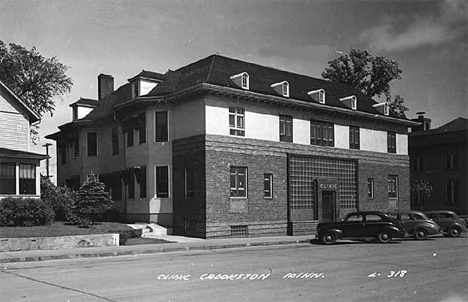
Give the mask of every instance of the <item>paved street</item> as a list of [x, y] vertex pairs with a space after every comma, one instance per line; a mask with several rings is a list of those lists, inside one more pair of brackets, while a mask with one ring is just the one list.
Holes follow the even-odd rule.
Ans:
[[0, 301], [68, 301], [72, 302], [83, 301], [279, 301], [436, 301], [452, 302], [468, 301], [468, 291], [466, 287], [468, 279], [468, 238], [441, 238], [419, 242], [410, 240], [389, 244], [344, 242], [331, 246], [305, 244], [205, 251], [193, 251], [146, 255], [4, 264], [0, 274]]

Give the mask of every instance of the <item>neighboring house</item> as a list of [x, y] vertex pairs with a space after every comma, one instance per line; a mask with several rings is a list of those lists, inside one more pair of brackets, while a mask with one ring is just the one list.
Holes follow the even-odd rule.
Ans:
[[468, 119], [460, 117], [438, 128], [434, 129], [430, 128], [430, 120], [421, 115], [413, 121], [421, 121], [421, 127], [414, 127], [409, 135], [409, 149], [411, 161], [411, 180], [426, 180], [432, 185], [433, 191], [430, 197], [425, 197], [412, 192], [411, 203], [411, 209], [426, 211], [433, 210], [453, 210], [459, 214], [468, 215], [468, 180], [467, 176], [468, 172], [468, 151], [467, 147], [468, 137]]
[[45, 159], [45, 155], [29, 152], [30, 140], [30, 125], [40, 121], [40, 117], [12, 92], [5, 84], [0, 81], [0, 183], [0, 199], [10, 196], [31, 197], [40, 197], [40, 175], [39, 168], [40, 160]]
[[175, 234], [200, 237], [217, 237], [312, 233], [318, 221], [336, 220], [355, 210], [409, 209], [409, 166], [407, 128], [419, 124], [389, 114], [387, 103], [378, 103], [351, 87], [212, 54], [206, 58], [165, 74], [143, 71], [114, 92], [112, 76], [98, 76], [99, 106], [86, 116], [59, 127], [60, 131], [47, 137], [58, 141], [58, 182], [77, 188], [90, 171], [99, 174], [108, 187], [122, 216], [128, 221], [152, 221], [173, 229]]

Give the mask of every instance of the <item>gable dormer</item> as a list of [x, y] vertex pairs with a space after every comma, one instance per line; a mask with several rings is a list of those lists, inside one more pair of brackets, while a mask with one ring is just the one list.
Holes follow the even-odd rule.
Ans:
[[356, 110], [357, 110], [357, 97], [355, 95], [351, 95], [353, 96], [350, 96], [338, 99], [344, 104], [344, 105], [351, 109]]
[[271, 85], [271, 89], [272, 88], [280, 95], [285, 97], [289, 97], [289, 83], [286, 81], [281, 81], [283, 82], [276, 83]]
[[142, 70], [139, 74], [132, 78], [127, 80], [131, 83], [132, 99], [137, 97], [142, 96], [147, 94], [160, 83], [162, 82], [164, 75], [154, 72]]
[[307, 93], [311, 98], [313, 100], [316, 102], [323, 104], [325, 104], [325, 90], [323, 89], [318, 89], [316, 90], [310, 91]]
[[75, 120], [83, 118], [87, 115], [99, 105], [99, 101], [97, 100], [91, 99], [81, 98], [77, 101], [69, 105], [72, 109], [72, 120]]
[[390, 115], [389, 114], [389, 107], [388, 102], [384, 102], [373, 105], [373, 106], [378, 112], [386, 116]]
[[236, 86], [246, 90], [249, 90], [249, 76], [247, 72], [242, 72], [242, 73], [231, 76], [230, 78]]

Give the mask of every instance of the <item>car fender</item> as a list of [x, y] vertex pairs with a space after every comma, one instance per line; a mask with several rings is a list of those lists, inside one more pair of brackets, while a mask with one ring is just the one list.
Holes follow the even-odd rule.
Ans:
[[403, 231], [398, 228], [393, 226], [388, 226], [384, 228], [383, 228], [377, 232], [374, 236], [377, 237], [379, 233], [383, 232], [384, 231], [389, 231], [392, 235], [393, 237], [400, 236], [401, 236], [402, 232]]
[[457, 222], [455, 222], [453, 223], [448, 226], [447, 226], [446, 230], [447, 232], [450, 228], [454, 227], [457, 227], [461, 229], [462, 232], [467, 232], [467, 228], [462, 224]]
[[335, 228], [332, 228], [328, 229], [322, 229], [318, 235], [319, 235], [320, 238], [321, 236], [324, 232], [331, 232], [335, 234], [337, 238], [338, 239], [342, 239], [343, 237], [343, 231], [340, 229]]

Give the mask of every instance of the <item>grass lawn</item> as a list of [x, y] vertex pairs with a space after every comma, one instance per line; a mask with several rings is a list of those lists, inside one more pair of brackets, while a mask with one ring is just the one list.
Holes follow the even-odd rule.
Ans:
[[129, 238], [125, 240], [125, 245], [151, 244], [154, 243], [167, 243], [171, 242], [160, 239], [140, 238], [138, 232], [133, 230], [132, 228], [122, 223], [106, 222], [99, 222], [87, 228], [70, 225], [65, 222], [57, 221], [48, 226], [16, 227], [0, 227], [0, 238], [13, 238], [36, 237], [51, 237], [62, 236], [79, 235], [94, 234], [113, 233], [126, 234]]

